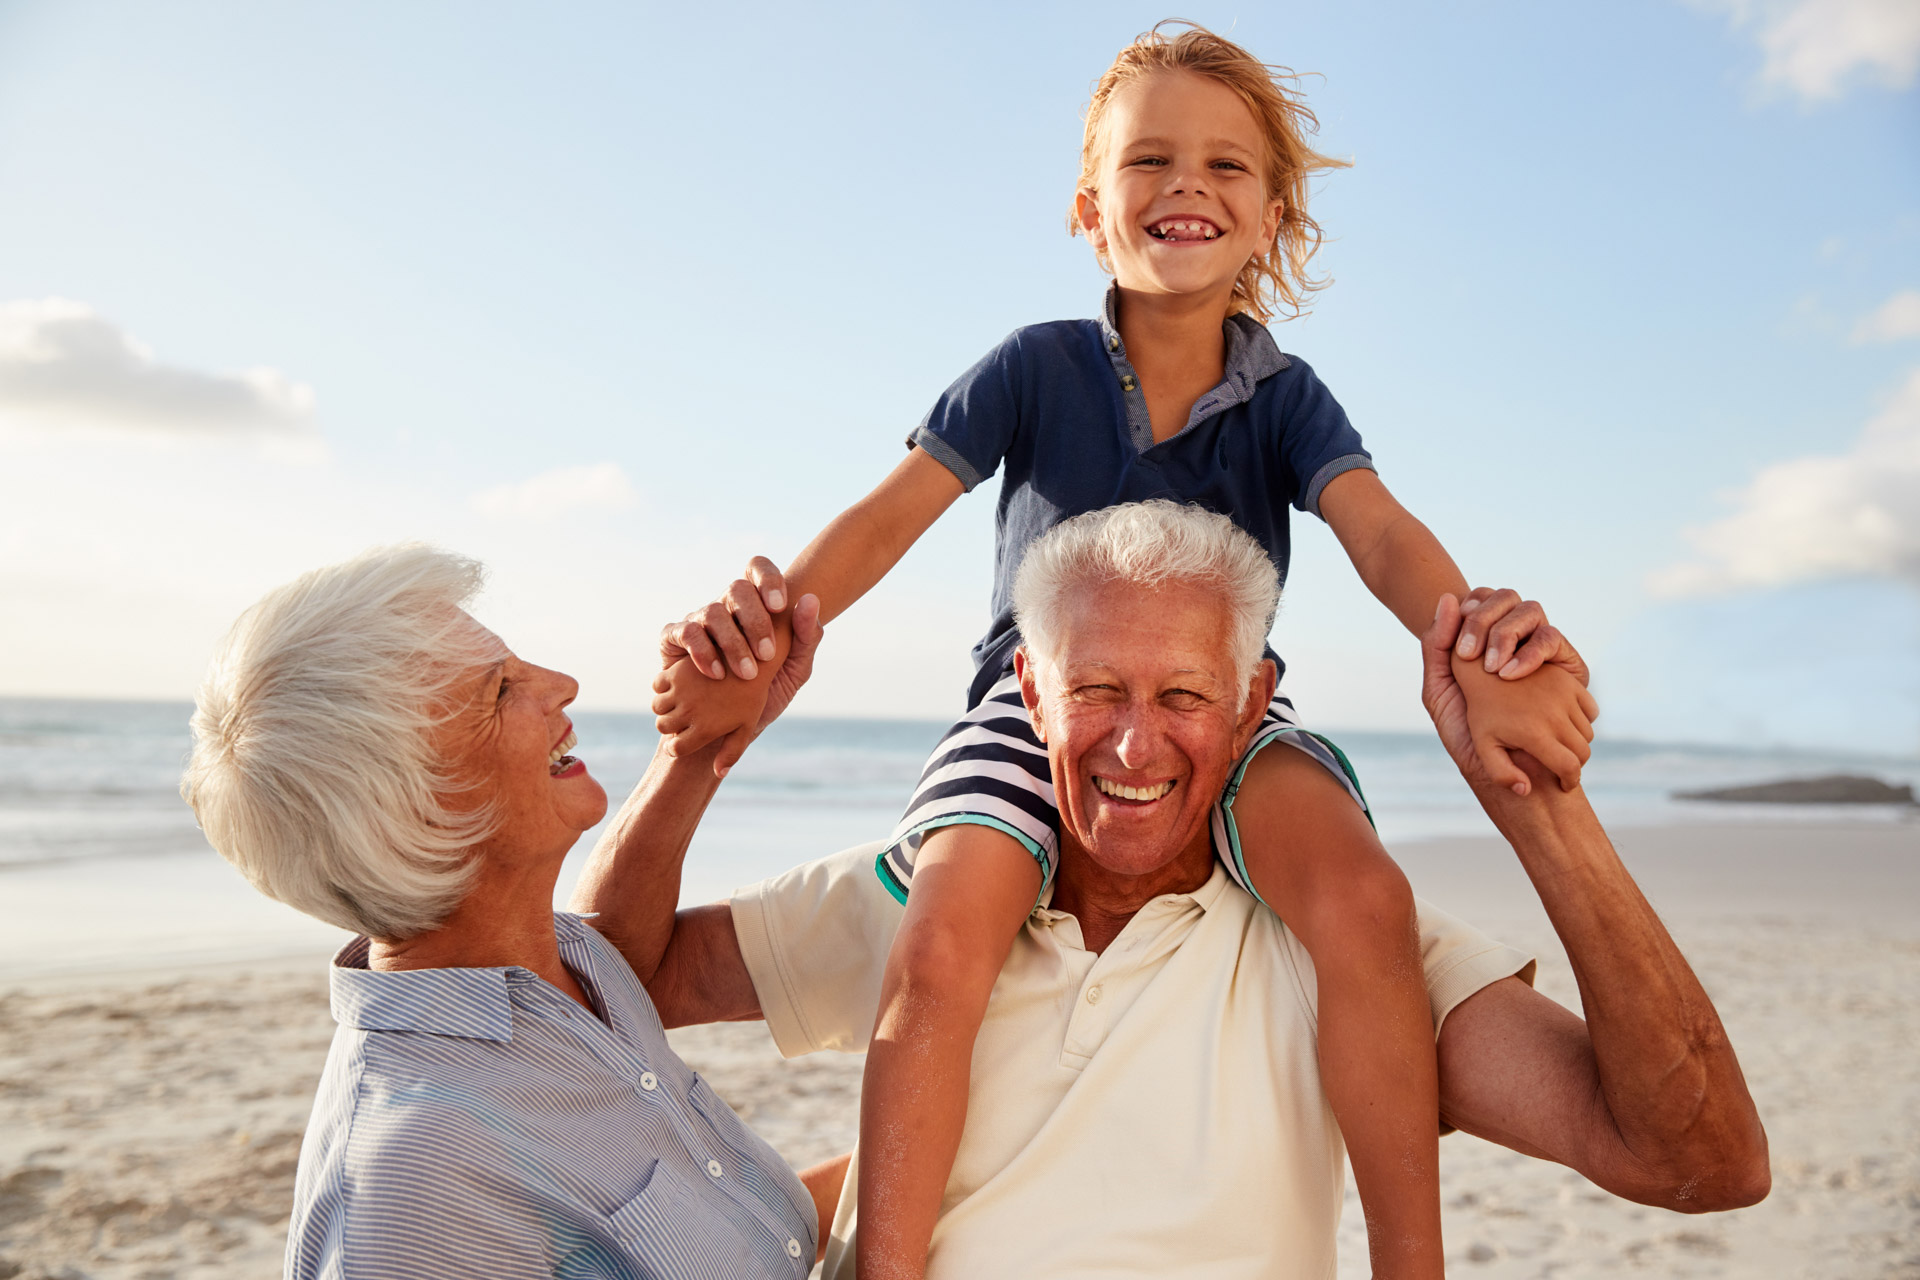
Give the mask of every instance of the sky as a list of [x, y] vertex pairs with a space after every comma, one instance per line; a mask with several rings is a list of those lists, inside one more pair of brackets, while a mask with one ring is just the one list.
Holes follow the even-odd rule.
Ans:
[[[755, 553], [783, 560], [884, 475], [938, 392], [1015, 326], [1094, 313], [1105, 277], [1065, 227], [1088, 88], [1120, 47], [1167, 12], [1130, 3], [812, 6], [0, 2], [0, 695], [187, 698], [233, 617], [272, 585], [375, 544], [420, 538], [484, 559], [493, 575], [478, 612], [527, 658], [581, 677], [583, 706], [644, 706], [659, 626], [709, 598]], [[1582, 7], [1487, 0], [1446, 6], [1367, 3], [1194, 4], [1183, 12], [1307, 78], [1323, 150], [1354, 162], [1315, 188], [1330, 287], [1275, 335], [1340, 397], [1395, 494], [1434, 529], [1473, 581], [1537, 597], [1593, 664], [1605, 735], [1920, 753], [1920, 9], [1907, 0], [1630, 0]], [[880, 587], [832, 627], [800, 713], [949, 718], [961, 708], [969, 647], [988, 620], [993, 485], [962, 499]], [[1326, 728], [1419, 728], [1416, 648], [1361, 586], [1327, 530], [1295, 514], [1295, 557], [1274, 639], [1304, 715]]]

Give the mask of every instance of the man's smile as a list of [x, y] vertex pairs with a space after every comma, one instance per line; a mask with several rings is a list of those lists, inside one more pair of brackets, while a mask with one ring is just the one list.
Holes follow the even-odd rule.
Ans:
[[1100, 793], [1112, 799], [1141, 804], [1154, 803], [1168, 795], [1176, 787], [1176, 780], [1168, 779], [1161, 782], [1132, 785], [1117, 782], [1095, 774], [1092, 779], [1095, 787]]

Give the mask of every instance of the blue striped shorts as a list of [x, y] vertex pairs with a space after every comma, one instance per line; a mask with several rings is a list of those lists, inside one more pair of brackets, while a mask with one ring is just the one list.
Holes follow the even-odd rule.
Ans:
[[[1043, 889], [1053, 879], [1058, 863], [1058, 817], [1046, 748], [1034, 734], [1015, 675], [1009, 670], [968, 714], [948, 730], [931, 754], [909, 805], [876, 861], [876, 872], [895, 898], [905, 903], [917, 853], [927, 832], [952, 824], [981, 824], [1002, 831], [1025, 847], [1041, 868]], [[1252, 758], [1267, 745], [1279, 741], [1305, 752], [1333, 774], [1366, 813], [1367, 803], [1348, 758], [1333, 742], [1300, 726], [1291, 701], [1277, 690], [1251, 743], [1233, 768], [1211, 818], [1214, 849], [1235, 881], [1259, 898], [1247, 875], [1231, 807]]]

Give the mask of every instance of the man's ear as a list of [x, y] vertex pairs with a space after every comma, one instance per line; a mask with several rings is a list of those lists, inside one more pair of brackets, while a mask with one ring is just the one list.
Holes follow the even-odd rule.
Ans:
[[1234, 738], [1236, 758], [1243, 753], [1255, 734], [1271, 702], [1277, 684], [1278, 672], [1273, 660], [1263, 658], [1256, 666], [1247, 686], [1246, 697], [1237, 720]]
[[1044, 744], [1047, 739], [1037, 681], [1037, 672], [1023, 645], [1014, 651], [1014, 666], [1022, 697], [1038, 740]]
[[1086, 187], [1076, 189], [1074, 205], [1078, 226], [1096, 252], [1104, 256], [1108, 249], [1107, 237], [1098, 203], [1098, 194]]

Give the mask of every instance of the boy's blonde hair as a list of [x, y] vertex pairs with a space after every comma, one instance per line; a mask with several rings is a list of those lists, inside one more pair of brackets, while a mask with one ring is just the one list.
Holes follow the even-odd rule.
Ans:
[[[1330, 282], [1308, 276], [1306, 266], [1323, 241], [1322, 229], [1306, 210], [1311, 176], [1351, 163], [1320, 154], [1306, 143], [1317, 129], [1317, 121], [1297, 85], [1298, 78], [1289, 68], [1265, 65], [1243, 48], [1189, 21], [1171, 19], [1160, 22], [1122, 51], [1096, 84], [1087, 110], [1078, 188], [1097, 192], [1098, 169], [1104, 158], [1102, 127], [1107, 104], [1119, 87], [1162, 71], [1181, 70], [1213, 79], [1237, 93], [1251, 110], [1266, 142], [1266, 199], [1285, 202], [1273, 244], [1247, 262], [1236, 280], [1230, 312], [1244, 312], [1265, 323], [1281, 309], [1290, 317], [1302, 314], [1307, 296]], [[1077, 208], [1069, 208], [1069, 233], [1081, 234]], [[1178, 34], [1162, 33], [1171, 26]]]

